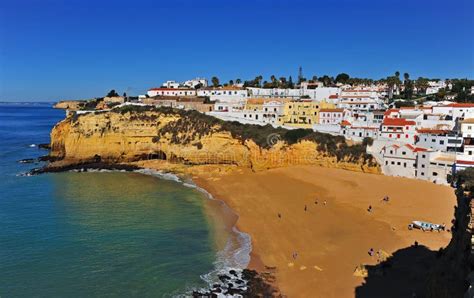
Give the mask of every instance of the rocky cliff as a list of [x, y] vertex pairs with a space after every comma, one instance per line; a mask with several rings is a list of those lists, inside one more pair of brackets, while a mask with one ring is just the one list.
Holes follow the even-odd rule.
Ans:
[[234, 122], [224, 122], [215, 118], [193, 111], [187, 111], [164, 108], [125, 106], [111, 111], [90, 113], [78, 115], [72, 114], [55, 126], [51, 133], [51, 155], [70, 164], [88, 162], [92, 160], [110, 163], [127, 162], [148, 159], [161, 159], [173, 162], [192, 165], [209, 164], [231, 164], [251, 168], [256, 171], [290, 165], [309, 164], [375, 173], [379, 173], [379, 168], [370, 155], [365, 154], [365, 147], [361, 145], [348, 146], [343, 138], [317, 133], [307, 130], [288, 130], [267, 126], [245, 125]]

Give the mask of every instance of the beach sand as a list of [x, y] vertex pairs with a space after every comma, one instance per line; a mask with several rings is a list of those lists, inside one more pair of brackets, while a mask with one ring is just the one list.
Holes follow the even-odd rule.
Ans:
[[[423, 220], [436, 223], [444, 223], [450, 228], [456, 200], [453, 189], [423, 181], [310, 166], [297, 166], [254, 173], [247, 169], [236, 169], [224, 171], [212, 167], [194, 171], [193, 178], [197, 184], [228, 204], [239, 216], [237, 223], [238, 229], [251, 235], [253, 248], [250, 268], [265, 271], [265, 266], [276, 267], [275, 274], [277, 286], [283, 294], [289, 297], [354, 297], [355, 287], [362, 284], [363, 278], [352, 275], [357, 265], [364, 264], [377, 264], [377, 256], [369, 257], [368, 250], [372, 247], [376, 252], [380, 249], [390, 254], [415, 242], [435, 250], [448, 244], [451, 236], [449, 232], [423, 232], [419, 230], [408, 231], [407, 226], [412, 220]], [[386, 204], [380, 200], [387, 194], [391, 200]], [[368, 205], [372, 205], [372, 212], [367, 211]], [[297, 257], [292, 257], [296, 251]]]

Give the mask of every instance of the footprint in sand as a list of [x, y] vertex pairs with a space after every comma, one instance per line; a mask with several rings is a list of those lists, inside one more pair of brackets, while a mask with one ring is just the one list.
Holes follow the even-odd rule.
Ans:
[[300, 270], [306, 270], [307, 267], [306, 266], [302, 266], [301, 265]]
[[313, 268], [319, 271], [323, 271], [323, 269], [316, 265], [313, 267]]
[[288, 267], [293, 267], [294, 265], [294, 263], [288, 263]]

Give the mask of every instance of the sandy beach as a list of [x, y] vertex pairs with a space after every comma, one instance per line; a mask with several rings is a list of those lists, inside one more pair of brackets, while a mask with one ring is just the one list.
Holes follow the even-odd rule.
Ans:
[[[239, 216], [237, 224], [239, 230], [251, 234], [253, 249], [250, 267], [262, 271], [266, 270], [264, 266], [275, 267], [276, 283], [282, 294], [292, 297], [354, 297], [354, 290], [365, 279], [353, 275], [356, 266], [363, 264], [377, 264], [377, 256], [369, 256], [368, 252], [370, 248], [390, 254], [415, 242], [436, 250], [449, 244], [450, 232], [435, 232], [409, 231], [406, 226], [413, 220], [422, 220], [450, 225], [455, 205], [455, 196], [452, 188], [415, 180], [310, 166], [301, 166], [276, 169], [255, 173], [247, 169], [224, 170], [213, 166], [191, 172], [197, 184], [228, 204]], [[388, 203], [381, 201], [386, 194], [391, 198]], [[367, 211], [369, 205], [373, 207], [371, 212]]]

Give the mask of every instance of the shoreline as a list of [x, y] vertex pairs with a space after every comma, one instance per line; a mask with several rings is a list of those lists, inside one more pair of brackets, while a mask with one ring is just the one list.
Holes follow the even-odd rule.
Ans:
[[[418, 180], [361, 173], [338, 169], [309, 166], [296, 166], [256, 172], [234, 166], [211, 165], [203, 166], [187, 166], [156, 161], [142, 161], [125, 164], [132, 167], [145, 168], [160, 171], [193, 181], [195, 185], [224, 203], [238, 216], [235, 227], [251, 236], [252, 247], [248, 269], [273, 274], [275, 278], [268, 282], [273, 288], [290, 297], [298, 297], [316, 293], [322, 297], [353, 297], [354, 289], [364, 284], [363, 275], [355, 276], [355, 269], [360, 265], [376, 265], [379, 261], [367, 255], [367, 250], [375, 245], [375, 249], [383, 252], [385, 258], [400, 249], [410, 246], [416, 241], [432, 250], [447, 246], [451, 238], [449, 233], [423, 233], [418, 231], [408, 232], [406, 226], [411, 220], [442, 221], [449, 224], [452, 214], [455, 198], [453, 189]], [[386, 206], [378, 200], [388, 193], [392, 199]], [[365, 210], [370, 203], [374, 206], [375, 212], [369, 213]], [[293, 251], [298, 253], [297, 259], [290, 258]], [[412, 191], [422, 193], [424, 197], [413, 195]], [[309, 212], [302, 211], [305, 204], [309, 207]], [[331, 280], [339, 279], [339, 285], [335, 285]], [[283, 213], [281, 220], [276, 216], [279, 212]], [[323, 201], [329, 202], [326, 207], [321, 206]], [[319, 200], [320, 205], [315, 205], [314, 198]], [[344, 247], [351, 247], [349, 252]]]
[[[418, 219], [437, 222], [443, 220], [449, 224], [455, 204], [454, 190], [445, 186], [434, 185], [428, 182], [380, 175], [369, 175], [336, 169], [302, 166], [268, 170], [270, 171], [253, 173], [247, 171], [239, 172], [222, 173], [216, 178], [214, 174], [203, 173], [196, 179], [196, 183], [229, 204], [240, 216], [237, 228], [251, 234], [253, 246], [252, 260], [248, 267], [263, 272], [268, 268], [276, 268], [276, 286], [288, 297], [298, 297], [317, 294], [316, 297], [353, 297], [355, 289], [364, 284], [364, 278], [355, 271], [358, 266], [378, 264], [398, 250], [411, 246], [415, 241], [432, 250], [436, 250], [447, 245], [451, 238], [450, 233], [425, 233], [418, 231], [409, 232], [406, 226], [412, 220]], [[325, 173], [336, 179], [342, 176], [340, 183], [336, 186], [321, 178]], [[385, 205], [378, 200], [387, 192], [396, 200]], [[427, 194], [417, 202], [413, 202], [417, 197], [412, 195], [402, 196], [410, 193], [412, 189]], [[367, 251], [372, 247], [381, 253], [381, 260], [368, 256]], [[306, 197], [318, 196], [319, 204], [315, 204], [314, 199], [302, 198], [298, 206], [292, 206], [296, 197]], [[370, 183], [360, 184], [366, 179], [385, 184], [383, 188]], [[356, 195], [353, 202], [348, 198], [358, 187], [363, 195]], [[375, 211], [370, 213], [365, 210], [369, 204], [373, 204]], [[285, 194], [285, 179], [289, 180], [286, 187], [292, 190]], [[437, 205], [430, 210], [424, 206], [431, 208], [430, 199]], [[299, 253], [295, 260], [291, 256], [293, 252]], [[369, 187], [378, 189], [371, 194]], [[338, 280], [340, 284], [335, 286], [333, 280]], [[320, 183], [311, 180], [318, 179], [324, 180]], [[312, 178], [308, 173], [318, 174]], [[306, 204], [309, 211], [303, 211]], [[276, 216], [281, 212], [281, 220]], [[322, 206], [327, 199], [327, 206]]]
[[[215, 215], [208, 214], [208, 216], [218, 216], [223, 219], [225, 228], [230, 236], [223, 248], [218, 248], [216, 255], [215, 267], [212, 271], [205, 273], [199, 277], [208, 284], [208, 288], [194, 289], [187, 289], [186, 293], [196, 295], [214, 294], [221, 290], [234, 294], [244, 294], [248, 290], [252, 290], [251, 287], [256, 285], [261, 286], [265, 284], [273, 291], [277, 291], [273, 284], [269, 286], [267, 281], [259, 276], [259, 273], [264, 272], [265, 267], [261, 261], [259, 256], [255, 254], [252, 248], [252, 240], [250, 234], [241, 231], [238, 226], [239, 215], [223, 200], [217, 198], [211, 193], [199, 184], [187, 174], [146, 167], [138, 166], [132, 163], [121, 163], [117, 164], [98, 162], [69, 163], [65, 162], [52, 160], [55, 165], [51, 167], [49, 164], [40, 168], [35, 168], [26, 173], [25, 176], [73, 171], [86, 172], [114, 171], [136, 173], [155, 177], [159, 179], [170, 180], [174, 181], [185, 187], [192, 188], [204, 195], [206, 199], [213, 201], [220, 205], [217, 207], [219, 215]], [[234, 238], [239, 242], [239, 246], [231, 252], [228, 251], [228, 246]], [[229, 211], [234, 218], [230, 219], [224, 217]], [[228, 282], [232, 282], [233, 287], [228, 287]], [[229, 253], [232, 253], [231, 259], [227, 259]], [[217, 289], [215, 285], [221, 283]], [[225, 255], [222, 260], [220, 255]], [[240, 284], [241, 279], [245, 282]], [[254, 276], [252, 271], [256, 271]], [[220, 262], [223, 266], [219, 267]]]

